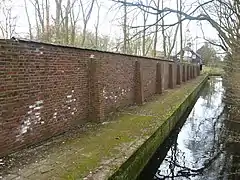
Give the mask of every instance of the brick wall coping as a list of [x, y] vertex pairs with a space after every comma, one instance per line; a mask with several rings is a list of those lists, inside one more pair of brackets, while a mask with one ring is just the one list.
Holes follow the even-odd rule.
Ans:
[[93, 51], [101, 53], [106, 53], [116, 55], [120, 55], [132, 57], [148, 59], [151, 60], [160, 61], [173, 62], [173, 60], [163, 59], [151, 57], [135, 55], [128, 54], [122, 53], [113, 52], [107, 51], [103, 51], [94, 49], [84, 48], [68, 45], [64, 45], [53, 43], [48, 43], [39, 41], [24, 39], [20, 38], [16, 38], [12, 37], [11, 39], [0, 39], [0, 41], [11, 41], [27, 43], [41, 44], [42, 45], [52, 46], [64, 48], [71, 48], [80, 50], [89, 51]]

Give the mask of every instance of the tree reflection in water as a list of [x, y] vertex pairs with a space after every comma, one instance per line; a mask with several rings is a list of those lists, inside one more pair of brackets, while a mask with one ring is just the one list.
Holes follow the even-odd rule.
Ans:
[[[220, 179], [235, 179], [238, 172], [238, 167], [233, 166], [233, 162], [235, 159], [239, 164], [239, 156], [230, 153], [229, 146], [229, 139], [231, 132], [226, 126], [225, 122], [228, 117], [227, 112], [227, 107], [222, 100], [225, 91], [222, 85], [222, 79], [217, 77], [209, 80], [208, 84], [202, 92], [200, 96], [179, 133], [171, 141], [172, 145], [170, 147], [164, 160], [163, 160], [154, 176], [153, 179]], [[240, 152], [239, 148], [237, 152]]]

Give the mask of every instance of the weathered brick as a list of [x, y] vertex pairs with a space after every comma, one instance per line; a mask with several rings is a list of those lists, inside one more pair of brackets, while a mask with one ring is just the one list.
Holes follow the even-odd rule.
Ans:
[[[108, 113], [120, 108], [134, 104], [136, 99], [136, 84], [138, 91], [141, 103], [156, 92], [156, 82], [161, 83], [161, 90], [168, 88], [169, 80], [169, 72], [168, 65], [172, 64], [172, 84], [176, 85], [176, 77], [175, 66], [171, 61], [135, 56], [104, 52], [78, 48], [72, 48], [61, 46], [24, 41], [0, 40], [0, 126], [0, 156], [7, 154], [25, 146], [33, 144], [66, 131], [78, 124], [84, 123], [88, 120], [103, 119]], [[161, 62], [161, 79], [158, 75], [157, 66]], [[136, 72], [136, 61], [140, 64], [139, 68]], [[160, 91], [160, 84], [158, 84], [158, 94]], [[89, 71], [90, 66], [94, 68]], [[90, 60], [94, 64], [89, 64]]]

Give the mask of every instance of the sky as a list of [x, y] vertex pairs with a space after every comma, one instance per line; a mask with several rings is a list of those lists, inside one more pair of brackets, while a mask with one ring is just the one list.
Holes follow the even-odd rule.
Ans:
[[[122, 37], [122, 30], [120, 26], [121, 20], [123, 13], [123, 9], [118, 6], [112, 6], [115, 4], [110, 0], [98, 0], [101, 5], [100, 16], [99, 34], [103, 35], [107, 35], [113, 38], [118, 37]], [[8, 5], [12, 7], [13, 16], [17, 16], [17, 21], [16, 34], [13, 36], [20, 37], [26, 37], [28, 30], [28, 24], [24, 6], [24, 0], [11, 0], [13, 1]], [[203, 38], [202, 32], [198, 22], [196, 21], [190, 21], [192, 22], [185, 21], [183, 24], [183, 31], [185, 39], [189, 39], [191, 37], [193, 40], [193, 49], [195, 50], [201, 47], [205, 41]], [[202, 22], [203, 26], [204, 33], [206, 38], [218, 39], [217, 34], [215, 29], [210, 26], [207, 22]], [[96, 21], [97, 13], [97, 9], [95, 8], [91, 16], [87, 29], [90, 31], [94, 31], [94, 25]], [[31, 20], [31, 22], [34, 26], [35, 22], [34, 14], [34, 8], [28, 0], [27, 1], [27, 7]], [[176, 0], [164, 0], [164, 7], [168, 7], [176, 9]], [[197, 1], [193, 0], [182, 0], [185, 5], [184, 10], [188, 9], [192, 9], [197, 6], [190, 7], [190, 5]], [[165, 19], [165, 23], [176, 22], [176, 14], [170, 14]], [[50, 0], [51, 4], [50, 5], [51, 12], [51, 16], [55, 17], [55, 0]], [[136, 20], [134, 24], [137, 25], [142, 24], [143, 22], [142, 14], [140, 13]], [[147, 24], [150, 24], [155, 21], [155, 17], [150, 15], [149, 15]], [[0, 22], [4, 22], [4, 17], [1, 11], [0, 14]], [[133, 13], [129, 13], [128, 17], [129, 21], [134, 17]], [[158, 42], [158, 50], [162, 51], [162, 44]], [[180, 49], [179, 41], [179, 37], [178, 35], [177, 44], [177, 48]], [[143, 0], [141, 1], [145, 2], [148, 0]], [[79, 23], [81, 26], [81, 18]], [[84, 2], [89, 1], [87, 0], [83, 0]], [[130, 8], [127, 9], [130, 11]]]

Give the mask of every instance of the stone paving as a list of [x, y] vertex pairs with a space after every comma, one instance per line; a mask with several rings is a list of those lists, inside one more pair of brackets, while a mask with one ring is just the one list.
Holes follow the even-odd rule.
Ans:
[[116, 114], [110, 121], [94, 124], [90, 123], [76, 128], [72, 131], [53, 138], [36, 146], [27, 148], [23, 150], [10, 155], [6, 157], [0, 158], [0, 179], [7, 180], [38, 180], [83, 179], [105, 179], [117, 169], [122, 163], [128, 159], [135, 150], [142, 145], [147, 138], [163, 123], [170, 114], [192, 91], [204, 77], [201, 76], [196, 79], [189, 82], [176, 89], [165, 91], [163, 95], [154, 98], [140, 107], [132, 107]]

